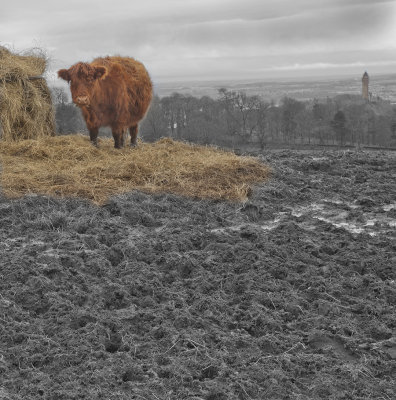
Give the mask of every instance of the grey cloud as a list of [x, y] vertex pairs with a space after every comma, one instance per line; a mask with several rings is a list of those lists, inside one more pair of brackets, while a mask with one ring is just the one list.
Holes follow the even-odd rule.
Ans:
[[205, 48], [219, 51], [219, 52], [236, 50], [235, 52], [246, 50], [250, 51], [254, 46], [259, 52], [276, 51], [289, 52], [296, 48], [315, 51], [320, 46], [346, 48], [354, 47], [360, 49], [365, 48], [367, 35], [371, 35], [375, 38], [388, 28], [384, 22], [387, 18], [386, 10], [371, 10], [369, 6], [367, 10], [348, 9], [344, 14], [337, 10], [329, 10], [318, 17], [313, 11], [274, 20], [256, 20], [247, 24], [240, 19], [225, 21], [217, 21], [192, 24], [185, 24], [173, 27], [172, 32], [167, 34], [173, 39], [187, 46], [190, 42], [201, 49]]
[[331, 63], [340, 66], [348, 57], [348, 63], [353, 65], [352, 54], [355, 60], [363, 59], [376, 46], [379, 52], [377, 58], [388, 57], [389, 40], [385, 42], [383, 38], [392, 36], [392, 19], [395, 15], [395, 1], [367, 0], [226, 0], [147, 0], [143, 1], [125, 0], [113, 0], [109, 2], [89, 0], [68, 0], [67, 4], [46, 0], [37, 0], [33, 3], [26, 0], [12, 0], [0, 17], [0, 38], [6, 42], [25, 43], [33, 37], [53, 50], [53, 67], [58, 68], [80, 60], [89, 62], [94, 56], [119, 53], [133, 56], [147, 63], [157, 75], [178, 76], [187, 73], [198, 76], [229, 71], [259, 71], [297, 63], [310, 65]]

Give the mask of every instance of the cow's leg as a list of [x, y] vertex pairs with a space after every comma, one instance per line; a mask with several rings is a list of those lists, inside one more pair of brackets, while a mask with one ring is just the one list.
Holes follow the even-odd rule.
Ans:
[[114, 140], [114, 147], [119, 149], [123, 147], [124, 145], [124, 133], [123, 129], [120, 129], [112, 128], [112, 132]]
[[99, 130], [99, 128], [90, 128], [89, 130], [91, 143], [95, 146], [98, 147], [97, 139]]
[[121, 134], [121, 147], [124, 147], [125, 145], [125, 138], [127, 134], [126, 128], [123, 128]]
[[81, 112], [82, 110], [83, 117], [86, 123], [87, 127], [89, 131], [91, 143], [95, 146], [97, 147], [98, 143], [97, 144], [97, 140], [99, 129], [100, 124], [99, 124], [95, 114], [91, 113], [86, 107], [82, 107]]
[[132, 147], [136, 147], [137, 145], [138, 126], [137, 124], [132, 126], [129, 129], [130, 134], [131, 138], [130, 146]]

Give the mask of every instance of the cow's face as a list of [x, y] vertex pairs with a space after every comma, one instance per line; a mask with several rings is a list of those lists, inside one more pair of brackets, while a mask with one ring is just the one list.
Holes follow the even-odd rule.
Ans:
[[62, 69], [58, 71], [58, 76], [70, 83], [70, 87], [73, 101], [77, 106], [90, 106], [91, 97], [94, 86], [99, 79], [103, 79], [107, 73], [107, 68], [100, 66], [92, 66], [89, 64], [80, 62], [67, 69]]

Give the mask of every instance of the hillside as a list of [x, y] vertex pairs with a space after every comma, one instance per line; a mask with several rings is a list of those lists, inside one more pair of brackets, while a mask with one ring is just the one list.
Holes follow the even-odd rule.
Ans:
[[214, 400], [239, 399], [395, 399], [396, 345], [395, 225], [396, 221], [395, 154], [389, 153], [267, 151], [259, 158], [274, 169], [271, 180], [255, 187], [249, 201], [242, 203], [213, 200], [194, 200], [169, 194], [126, 193], [113, 198], [100, 208], [84, 200], [62, 199], [31, 195], [15, 200], [0, 198], [0, 257], [1, 261], [0, 300], [0, 398], [9, 400], [66, 399], [197, 399]]

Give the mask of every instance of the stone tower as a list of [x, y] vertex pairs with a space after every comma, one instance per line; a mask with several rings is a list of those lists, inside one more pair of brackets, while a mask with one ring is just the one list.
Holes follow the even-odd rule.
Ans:
[[362, 95], [363, 99], [368, 100], [369, 100], [369, 77], [366, 71], [363, 75], [362, 80]]

